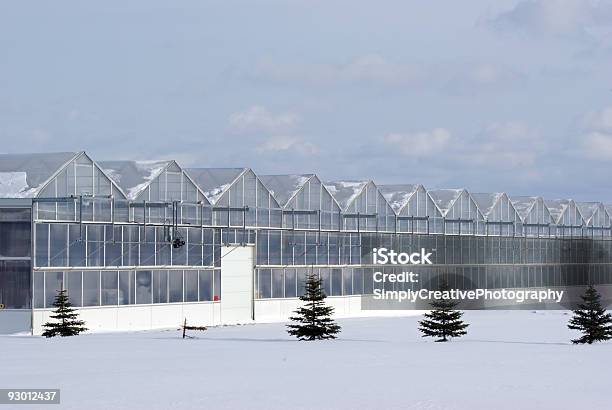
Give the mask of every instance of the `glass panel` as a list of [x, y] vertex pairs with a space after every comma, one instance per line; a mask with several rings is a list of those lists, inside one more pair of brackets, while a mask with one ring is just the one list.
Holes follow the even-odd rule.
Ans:
[[148, 304], [152, 303], [152, 296], [151, 281], [152, 283], [151, 275], [151, 271], [136, 271], [136, 304]]
[[49, 247], [48, 249], [49, 241], [49, 224], [35, 224], [36, 246], [36, 251], [35, 266], [40, 267], [45, 267], [49, 265]]
[[305, 294], [306, 281], [306, 277], [307, 273], [306, 270], [301, 269], [297, 269], [297, 296], [301, 296]]
[[212, 301], [212, 291], [213, 293], [212, 284], [212, 270], [200, 270], [199, 273], [199, 301]]
[[294, 269], [286, 269], [285, 272], [285, 297], [288, 298], [296, 297], [296, 270]]
[[31, 279], [30, 274], [31, 270], [29, 261], [0, 261], [0, 304], [3, 304], [5, 308], [12, 309], [19, 309], [30, 308], [30, 297]]
[[198, 300], [198, 270], [185, 270], [184, 273], [184, 302], [193, 302]]
[[87, 260], [88, 266], [104, 266], [104, 227], [100, 225], [88, 225], [87, 228]]
[[[29, 222], [5, 222], [0, 220], [0, 257], [30, 257], [31, 239], [31, 226]], [[6, 217], [6, 215], [0, 215], [0, 217]]]
[[258, 298], [271, 298], [271, 269], [258, 269]]
[[101, 271], [101, 305], [118, 305], [118, 271]]
[[156, 270], [152, 272], [153, 276], [153, 303], [168, 303], [168, 270]]
[[34, 278], [33, 301], [33, 308], [44, 308], [44, 272], [34, 271]]
[[[83, 231], [81, 236], [81, 225], [69, 225], [69, 250], [69, 266], [85, 266], [85, 226], [82, 226]], [[54, 236], [53, 233], [53, 226], [52, 224], [51, 245], [53, 247]], [[52, 261], [55, 256], [55, 254], [52, 248], [51, 255]], [[52, 263], [51, 261], [51, 266], [59, 266]]]
[[62, 282], [63, 272], [45, 272], [45, 307], [49, 308], [53, 307], [53, 303], [58, 293], [62, 288]]
[[135, 271], [119, 271], [119, 305], [135, 304]]
[[67, 291], [68, 296], [70, 301], [73, 306], [78, 307], [82, 306], [82, 271], [66, 271], [65, 274], [65, 282], [64, 287]]
[[217, 301], [221, 300], [221, 270], [214, 270], [213, 273], [213, 301]]
[[83, 306], [100, 306], [100, 271], [83, 271]]
[[342, 277], [343, 287], [343, 294], [346, 295], [351, 295], [353, 294], [352, 287], [352, 269], [350, 268], [342, 268], [342, 273], [343, 279]]
[[272, 269], [272, 278], [273, 282], [272, 287], [272, 298], [284, 298], [283, 269]]
[[[330, 269], [325, 268], [321, 268], [320, 271], [320, 275], [322, 282], [322, 288], [325, 294], [329, 296], [331, 295], [331, 286]], [[316, 274], [316, 270], [315, 268], [315, 272]]]
[[104, 228], [106, 229], [105, 238], [106, 243], [105, 256], [105, 266], [122, 266], [122, 226], [116, 226], [108, 225]]
[[50, 224], [50, 266], [68, 266], [67, 251], [68, 231], [68, 226], [64, 224]]
[[173, 303], [174, 302], [183, 302], [183, 271], [179, 271], [171, 270], [169, 273], [169, 302]]

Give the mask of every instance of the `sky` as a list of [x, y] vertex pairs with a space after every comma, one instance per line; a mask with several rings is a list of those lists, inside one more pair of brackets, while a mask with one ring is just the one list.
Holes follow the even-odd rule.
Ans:
[[253, 1], [173, 1], [145, 0], [92, 2], [88, 1], [0, 1], [0, 139], [4, 153], [86, 150], [95, 159], [174, 159], [184, 167], [252, 167], [258, 174], [317, 173], [323, 180], [371, 179], [378, 183], [421, 183], [429, 189], [465, 187], [472, 192], [491, 192], [612, 202], [612, 0], [584, 0], [356, 1], [315, 0]]

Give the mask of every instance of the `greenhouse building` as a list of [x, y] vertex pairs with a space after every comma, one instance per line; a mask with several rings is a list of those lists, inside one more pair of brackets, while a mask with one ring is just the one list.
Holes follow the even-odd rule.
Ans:
[[58, 291], [64, 288], [90, 330], [124, 330], [175, 327], [186, 319], [197, 326], [285, 320], [297, 308], [307, 274], [318, 275], [338, 317], [372, 314], [362, 308], [361, 298], [373, 293], [373, 273], [377, 270], [393, 272], [403, 267], [373, 265], [372, 249], [384, 247], [404, 251], [424, 249], [432, 251], [434, 264], [410, 268], [425, 274], [452, 274], [451, 287], [516, 288], [565, 287], [612, 283], [612, 208], [599, 202], [576, 202], [570, 199], [550, 200], [535, 196], [511, 196], [504, 193], [473, 193], [463, 189], [428, 189], [418, 184], [377, 185], [373, 180], [324, 181], [315, 174], [259, 175], [249, 168], [183, 168], [175, 161], [97, 161], [84, 152], [0, 155], [0, 333], [30, 332], [39, 335], [50, 314]]

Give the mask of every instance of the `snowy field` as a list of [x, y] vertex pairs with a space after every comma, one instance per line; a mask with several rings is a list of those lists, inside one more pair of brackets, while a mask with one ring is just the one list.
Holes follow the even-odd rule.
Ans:
[[0, 388], [60, 388], [62, 405], [18, 406], [24, 409], [324, 409], [537, 409], [612, 408], [611, 378], [612, 360], [612, 343], [584, 346], [573, 346], [568, 341], [576, 334], [565, 328], [569, 316], [561, 312], [466, 312], [465, 319], [471, 323], [467, 337], [442, 344], [421, 338], [415, 327], [419, 317], [349, 319], [340, 321], [343, 331], [339, 340], [319, 342], [298, 342], [288, 337], [282, 323], [212, 328], [193, 339], [182, 340], [178, 330], [106, 334], [92, 334], [71, 338], [44, 339], [40, 337], [0, 336], [1, 361]]

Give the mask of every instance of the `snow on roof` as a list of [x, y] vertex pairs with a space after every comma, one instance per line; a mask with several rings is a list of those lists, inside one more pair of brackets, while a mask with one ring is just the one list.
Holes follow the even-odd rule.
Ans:
[[520, 196], [513, 196], [509, 198], [511, 202], [523, 220], [525, 219], [531, 209], [533, 205], [538, 199], [538, 197]]
[[436, 204], [443, 213], [446, 214], [456, 199], [460, 196], [464, 189], [439, 189], [428, 191], [430, 195]]
[[345, 181], [335, 181], [325, 182], [324, 185], [340, 205], [343, 210], [347, 208], [351, 203], [362, 191], [370, 181], [365, 180], [359, 181], [351, 181], [347, 180]]
[[309, 180], [315, 175], [313, 174], [301, 174], [299, 175], [258, 175], [259, 178], [277, 200], [282, 207], [286, 206], [289, 201], [304, 185]]
[[0, 154], [0, 197], [21, 198], [28, 198], [35, 197], [43, 187], [46, 182], [67, 163], [79, 154], [76, 152], [62, 152], [58, 153], [26, 154]]
[[185, 171], [204, 193], [204, 194], [211, 204], [214, 204], [241, 174], [245, 172], [248, 168], [187, 168]]
[[134, 199], [167, 167], [171, 160], [154, 160], [140, 161], [119, 160], [115, 161], [103, 161], [97, 162], [104, 171], [126, 194], [128, 199]]
[[396, 213], [406, 206], [413, 194], [416, 192], [420, 185], [416, 184], [392, 184], [388, 185], [378, 185], [379, 190], [385, 198]]
[[32, 191], [27, 182], [27, 172], [0, 172], [0, 198], [21, 198], [30, 196], [30, 191]]
[[550, 213], [555, 223], [559, 221], [561, 217], [569, 205], [570, 200], [564, 199], [555, 199], [551, 200], [547, 198], [544, 202]]
[[603, 204], [599, 202], [577, 202], [576, 204], [580, 212], [583, 216], [586, 222], [590, 221], [590, 220], [593, 216], [599, 207], [599, 206], [603, 206]]
[[473, 199], [482, 213], [482, 214], [486, 216], [490, 213], [494, 206], [497, 202], [503, 195], [503, 193], [470, 193]]

